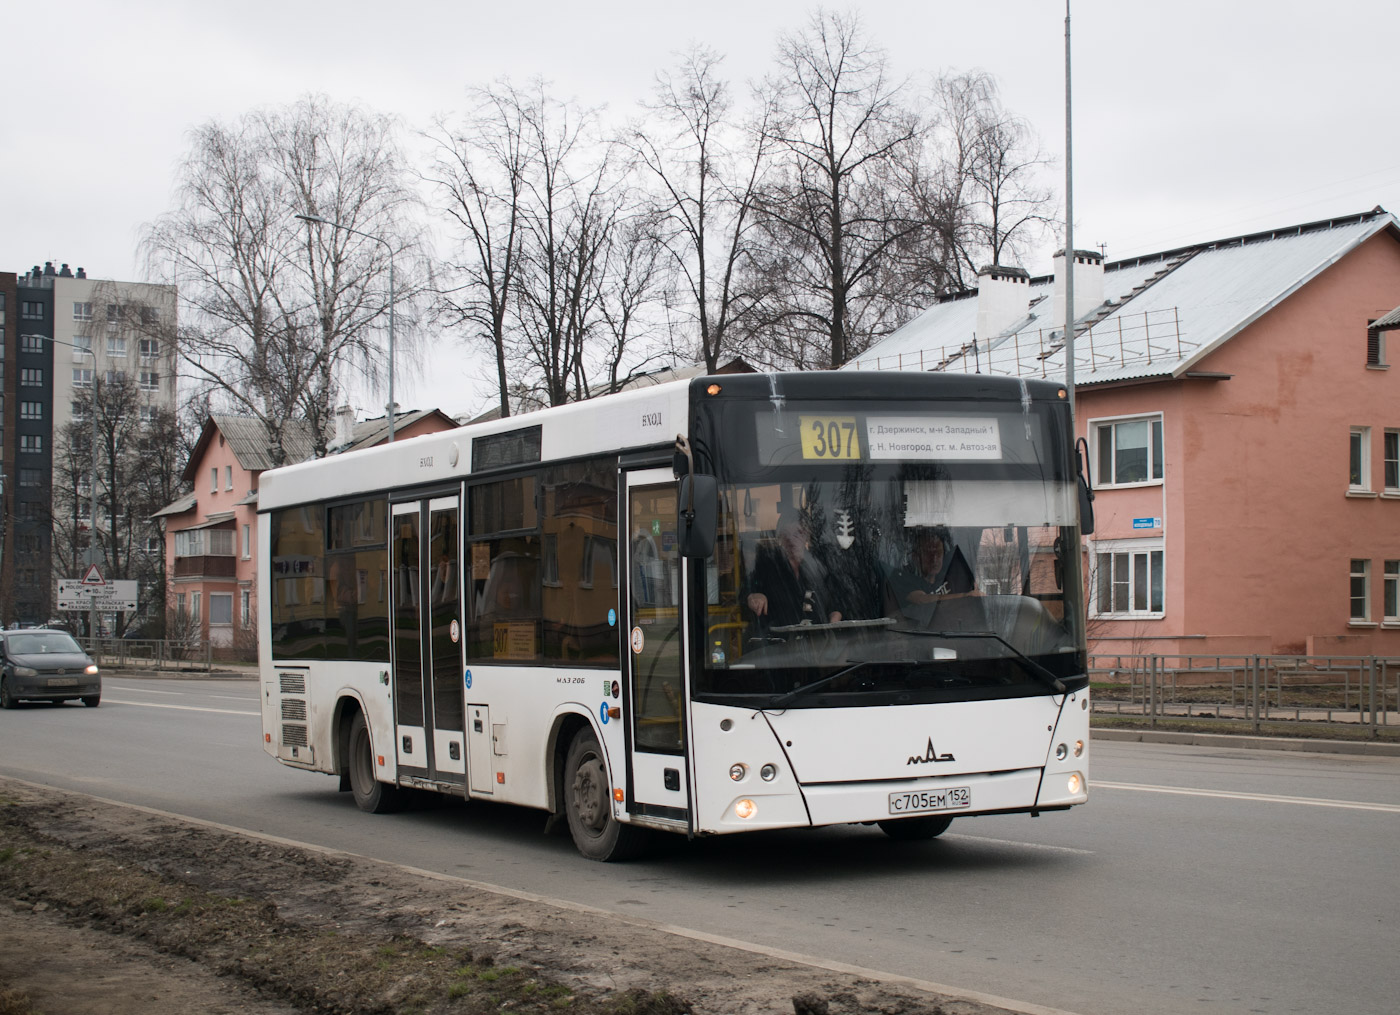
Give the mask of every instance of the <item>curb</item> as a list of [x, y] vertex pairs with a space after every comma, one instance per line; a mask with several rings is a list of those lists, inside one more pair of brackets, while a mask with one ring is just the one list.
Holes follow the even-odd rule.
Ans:
[[103, 666], [100, 673], [104, 676], [133, 678], [140, 679], [204, 679], [227, 680], [256, 680], [259, 675], [256, 671], [215, 670], [207, 671], [121, 669], [114, 667]]
[[1369, 741], [1318, 740], [1289, 738], [1145, 730], [1125, 730], [1090, 728], [1091, 740], [1119, 741], [1294, 752], [1391, 757], [1400, 757], [1400, 744]]

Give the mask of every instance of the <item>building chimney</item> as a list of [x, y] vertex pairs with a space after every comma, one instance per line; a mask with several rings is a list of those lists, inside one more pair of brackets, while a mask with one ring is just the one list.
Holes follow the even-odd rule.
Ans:
[[350, 443], [353, 438], [355, 419], [354, 409], [348, 405], [342, 405], [335, 410], [335, 438], [334, 443], [336, 447], [342, 447]]
[[74, 276], [67, 263], [63, 263], [59, 272], [59, 277], [70, 278]]
[[44, 277], [51, 277], [55, 275], [55, 270], [51, 261], [45, 262], [43, 273]]
[[982, 268], [978, 273], [977, 306], [975, 337], [979, 342], [987, 342], [1027, 316], [1029, 309], [1029, 275], [1024, 269], [993, 264]]
[[[1104, 295], [1103, 256], [1100, 252], [1077, 249], [1074, 253], [1074, 320], [1078, 321], [1103, 303]], [[1066, 263], [1065, 252], [1062, 248], [1054, 254], [1054, 294], [1053, 298], [1051, 328], [1062, 328], [1065, 320]]]
[[86, 279], [87, 277], [85, 272], [85, 268], [79, 267], [76, 273], [76, 278], [81, 279]]

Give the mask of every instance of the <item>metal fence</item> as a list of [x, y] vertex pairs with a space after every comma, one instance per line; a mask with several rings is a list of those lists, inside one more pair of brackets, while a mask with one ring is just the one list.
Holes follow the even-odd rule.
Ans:
[[1148, 718], [1154, 728], [1159, 721], [1184, 719], [1251, 724], [1257, 732], [1269, 723], [1313, 723], [1369, 729], [1374, 737], [1386, 726], [1400, 726], [1400, 658], [1374, 656], [1177, 655], [1091, 655], [1089, 662], [1095, 712]]
[[92, 657], [102, 665], [111, 667], [177, 671], [181, 670], [210, 671], [234, 664], [253, 664], [257, 662], [256, 651], [228, 645], [215, 645], [207, 639], [192, 639], [170, 640], [110, 638], [79, 638], [80, 642]]

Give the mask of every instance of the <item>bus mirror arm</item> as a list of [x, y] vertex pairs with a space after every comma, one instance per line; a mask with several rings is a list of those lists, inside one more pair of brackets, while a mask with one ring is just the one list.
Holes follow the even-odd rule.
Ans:
[[1094, 515], [1093, 502], [1095, 498], [1090, 476], [1086, 473], [1086, 464], [1088, 456], [1087, 442], [1083, 437], [1076, 441], [1075, 454], [1081, 535], [1092, 535], [1094, 531]]
[[679, 550], [682, 556], [694, 558], [707, 557], [712, 552], [716, 536], [718, 516], [718, 490], [716, 477], [694, 473], [694, 456], [685, 435], [677, 435], [673, 469], [680, 479], [678, 502], [678, 516]]

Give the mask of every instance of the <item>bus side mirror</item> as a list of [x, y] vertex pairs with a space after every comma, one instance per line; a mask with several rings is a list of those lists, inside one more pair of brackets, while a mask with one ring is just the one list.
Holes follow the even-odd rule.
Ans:
[[715, 476], [697, 474], [685, 476], [680, 480], [678, 514], [679, 551], [682, 556], [692, 558], [704, 558], [711, 554], [715, 543], [718, 521], [718, 485]]
[[1091, 484], [1091, 480], [1086, 471], [1086, 462], [1088, 458], [1087, 440], [1079, 437], [1075, 447], [1075, 457], [1077, 476], [1078, 503], [1081, 535], [1091, 535], [1094, 531], [1094, 511], [1093, 506], [1094, 494]]

